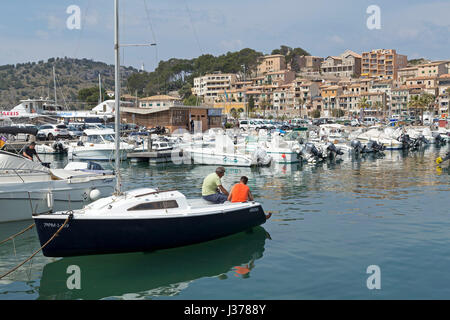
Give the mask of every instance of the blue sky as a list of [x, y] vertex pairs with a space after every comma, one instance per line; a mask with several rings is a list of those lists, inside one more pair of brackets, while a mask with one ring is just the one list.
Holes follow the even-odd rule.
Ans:
[[[317, 56], [339, 55], [347, 48], [359, 53], [375, 48], [394, 48], [411, 58], [423, 57], [436, 60], [450, 59], [450, 0], [397, 0], [393, 1], [377, 0], [343, 0], [339, 1], [325, 0], [229, 0], [225, 1], [209, 0], [121, 0], [121, 42], [128, 43], [158, 42], [157, 48], [125, 48], [122, 60], [124, 64], [139, 67], [144, 62], [147, 71], [153, 70], [158, 60], [166, 60], [170, 58], [193, 58], [205, 53], [216, 55], [249, 47], [262, 52], [267, 53], [283, 44], [293, 47], [301, 47]], [[39, 60], [54, 57], [69, 57], [86, 58], [113, 63], [113, 0], [16, 0], [12, 1], [2, 1], [0, 13], [0, 39], [2, 46], [0, 53], [0, 65]], [[67, 15], [66, 10], [69, 5], [77, 5], [81, 8], [82, 30], [68, 30], [66, 26]], [[378, 5], [381, 9], [381, 30], [369, 30], [365, 24], [369, 16], [365, 11], [369, 5]]]

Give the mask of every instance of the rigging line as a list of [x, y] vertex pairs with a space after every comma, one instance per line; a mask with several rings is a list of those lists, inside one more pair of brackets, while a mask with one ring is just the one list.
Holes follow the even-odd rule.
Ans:
[[88, 0], [88, 4], [87, 5], [86, 10], [83, 15], [81, 21], [81, 28], [80, 33], [78, 38], [77, 43], [73, 57], [75, 58], [78, 53], [80, 47], [81, 41], [82, 36], [83, 38], [84, 31], [84, 27], [86, 23], [87, 18], [91, 4], [91, 0]]
[[200, 53], [203, 55], [203, 51], [201, 46], [200, 43], [196, 30], [194, 25], [192, 16], [188, 6], [187, 0], [184, 0], [187, 12], [189, 16], [190, 21], [197, 44], [199, 48]]
[[59, 86], [59, 90], [63, 99], [65, 107], [66, 107], [66, 110], [69, 110], [68, 107], [67, 103], [66, 98], [62, 89], [62, 87], [58, 79], [58, 77], [54, 77], [56, 78], [57, 86], [58, 88]]
[[[146, 14], [149, 27], [152, 34], [154, 44], [155, 43], [157, 43], [156, 35], [152, 24], [148, 7], [147, 2], [147, 0], [143, 0]], [[158, 46], [155, 46], [155, 69], [157, 68], [158, 64]]]

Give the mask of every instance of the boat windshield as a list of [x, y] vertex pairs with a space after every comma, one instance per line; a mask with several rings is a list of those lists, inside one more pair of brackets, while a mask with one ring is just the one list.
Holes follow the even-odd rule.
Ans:
[[107, 142], [115, 142], [115, 139], [113, 135], [103, 135], [104, 140]]
[[113, 136], [111, 135], [89, 135], [87, 138], [87, 142], [90, 143], [95, 144], [99, 144], [107, 142], [113, 142], [115, 141]]

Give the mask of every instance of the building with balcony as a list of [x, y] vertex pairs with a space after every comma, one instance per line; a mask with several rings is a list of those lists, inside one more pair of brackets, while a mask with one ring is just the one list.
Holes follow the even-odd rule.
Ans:
[[295, 62], [299, 68], [299, 72], [308, 74], [309, 73], [316, 73], [320, 72], [321, 66], [324, 60], [324, 58], [315, 56], [301, 56], [295, 58], [296, 60]]
[[139, 99], [139, 103], [138, 107], [141, 108], [149, 108], [164, 107], [177, 105], [181, 105], [182, 103], [182, 99], [166, 95], [155, 95], [157, 96], [153, 96]]
[[265, 73], [282, 71], [287, 69], [287, 67], [284, 55], [276, 54], [278, 55], [269, 55], [261, 57], [258, 60], [257, 72], [257, 76], [261, 76], [267, 74]]
[[194, 79], [194, 86], [192, 89], [192, 93], [197, 96], [202, 97], [205, 104], [209, 105], [213, 105], [217, 98], [220, 91], [230, 90], [234, 81], [235, 83], [237, 78], [236, 74], [224, 74], [217, 72], [218, 73], [208, 74], [202, 77], [198, 77]]
[[397, 53], [395, 49], [379, 49], [368, 52], [364, 52], [362, 55], [362, 70], [361, 77], [372, 78], [397, 79], [399, 69], [407, 67], [408, 61], [406, 55], [401, 55]]
[[361, 55], [357, 54], [350, 50], [348, 50], [339, 56], [330, 56], [325, 59], [321, 64], [321, 71], [322, 75], [329, 76], [334, 76], [340, 78], [344, 78], [359, 77], [361, 73]]

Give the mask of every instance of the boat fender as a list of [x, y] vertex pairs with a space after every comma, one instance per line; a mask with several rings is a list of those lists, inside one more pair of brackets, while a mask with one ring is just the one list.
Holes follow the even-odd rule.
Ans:
[[94, 201], [98, 200], [101, 196], [101, 192], [97, 189], [92, 189], [90, 192], [89, 196], [92, 201]]
[[53, 209], [54, 204], [54, 200], [53, 195], [50, 191], [48, 194], [47, 192], [47, 206], [49, 209]]

